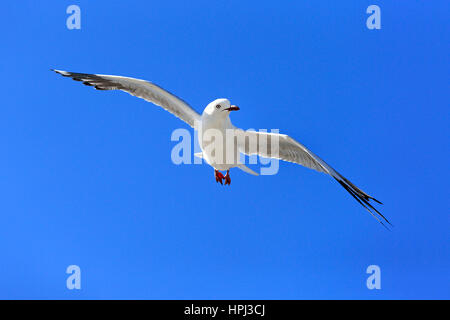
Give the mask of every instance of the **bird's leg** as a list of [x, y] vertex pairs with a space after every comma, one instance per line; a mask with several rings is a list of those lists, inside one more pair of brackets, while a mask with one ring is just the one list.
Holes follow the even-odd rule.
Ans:
[[225, 181], [225, 185], [230, 185], [231, 183], [231, 179], [229, 174], [229, 170], [227, 170], [227, 172], [225, 176], [224, 177]]
[[219, 171], [215, 169], [215, 176], [216, 182], [220, 182], [223, 186], [223, 181], [221, 181], [225, 178], [223, 174]]

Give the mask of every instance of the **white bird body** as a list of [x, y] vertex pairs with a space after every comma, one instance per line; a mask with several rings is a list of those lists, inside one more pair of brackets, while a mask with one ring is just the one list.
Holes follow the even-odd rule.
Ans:
[[[238, 167], [240, 165], [239, 160], [239, 151], [234, 141], [229, 141], [233, 138], [232, 134], [235, 129], [229, 117], [229, 107], [233, 108], [227, 99], [217, 99], [207, 105], [202, 114], [200, 121], [198, 140], [202, 153], [202, 157], [206, 162], [217, 170], [226, 171], [234, 167]], [[233, 153], [231, 158], [228, 153]]]
[[[381, 219], [390, 224], [388, 220], [372, 205], [371, 200], [381, 204], [378, 200], [368, 195], [344, 177], [319, 157], [293, 138], [283, 134], [249, 131], [245, 131], [234, 126], [229, 117], [230, 111], [240, 110], [239, 108], [231, 105], [228, 99], [217, 99], [208, 104], [201, 115], [189, 106], [185, 101], [156, 85], [148, 81], [132, 78], [119, 76], [95, 74], [76, 73], [58, 70], [52, 70], [62, 75], [82, 82], [86, 85], [94, 87], [99, 90], [121, 90], [151, 102], [165, 109], [199, 131], [198, 140], [202, 152], [194, 155], [202, 158], [215, 169], [216, 182], [222, 183], [225, 178], [225, 185], [230, 184], [229, 169], [237, 167], [248, 173], [258, 175], [239, 161], [241, 153], [248, 155], [256, 155], [267, 158], [274, 158], [299, 164], [331, 176], [343, 187], [373, 216], [384, 225]], [[224, 177], [220, 171], [228, 171]]]

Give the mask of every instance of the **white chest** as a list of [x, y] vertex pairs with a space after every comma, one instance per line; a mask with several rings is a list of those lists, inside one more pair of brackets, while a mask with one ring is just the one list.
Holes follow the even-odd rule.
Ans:
[[236, 146], [236, 140], [234, 134], [234, 129], [228, 117], [224, 119], [206, 119], [202, 121], [202, 125], [198, 133], [198, 141], [203, 153], [203, 157], [207, 163], [219, 170], [226, 170], [237, 165], [239, 158], [239, 153]]

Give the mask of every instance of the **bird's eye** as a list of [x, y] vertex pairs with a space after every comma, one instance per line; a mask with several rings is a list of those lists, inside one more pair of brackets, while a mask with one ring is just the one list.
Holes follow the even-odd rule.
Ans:
[[221, 105], [216, 105], [216, 109], [220, 109], [221, 107]]

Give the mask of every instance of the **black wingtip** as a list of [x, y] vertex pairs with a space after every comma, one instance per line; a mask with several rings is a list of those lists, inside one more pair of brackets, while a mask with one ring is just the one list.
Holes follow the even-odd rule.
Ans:
[[335, 180], [355, 199], [381, 224], [388, 230], [391, 231], [383, 222], [383, 221], [387, 223], [393, 227], [393, 226], [386, 217], [382, 214], [375, 208], [368, 202], [371, 200], [377, 201], [375, 202], [382, 204], [381, 202], [367, 195], [361, 191], [356, 187], [352, 184], [350, 182], [346, 183], [348, 180], [345, 179], [341, 180], [335, 177]]
[[373, 200], [379, 204], [383, 205], [384, 204], [380, 201], [372, 197], [369, 198], [372, 200]]

